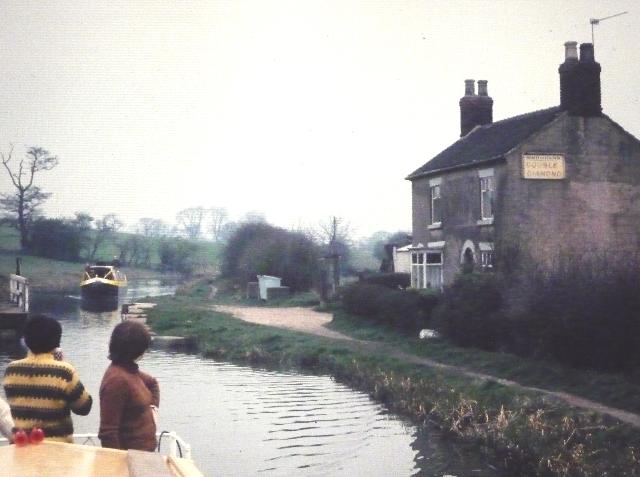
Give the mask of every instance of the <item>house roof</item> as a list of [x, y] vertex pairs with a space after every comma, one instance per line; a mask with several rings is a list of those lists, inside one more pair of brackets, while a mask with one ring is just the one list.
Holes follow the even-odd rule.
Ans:
[[532, 112], [474, 128], [473, 130], [434, 157], [421, 167], [409, 175], [406, 179], [411, 180], [424, 176], [451, 169], [466, 167], [480, 163], [499, 159], [534, 133], [558, 117], [562, 112], [559, 106]]

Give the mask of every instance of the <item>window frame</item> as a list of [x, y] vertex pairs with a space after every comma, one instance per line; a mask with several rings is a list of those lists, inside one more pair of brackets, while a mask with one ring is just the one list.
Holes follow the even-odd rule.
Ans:
[[440, 227], [442, 223], [442, 191], [441, 187], [442, 183], [441, 178], [434, 178], [429, 181], [429, 199], [430, 205], [429, 228], [435, 228]]
[[482, 270], [488, 271], [489, 270], [493, 270], [495, 267], [495, 251], [493, 242], [479, 242], [479, 264]]
[[[422, 249], [424, 250], [412, 252], [411, 265], [411, 287], [417, 289], [430, 289], [430, 288], [442, 290], [443, 284], [443, 275], [444, 255], [442, 251], [436, 250]], [[428, 277], [427, 269], [437, 269], [439, 273], [438, 286], [428, 286], [427, 276]], [[433, 261], [435, 255], [437, 255], [439, 261]]]
[[[494, 216], [495, 192], [495, 177], [493, 169], [485, 169], [479, 171], [480, 207], [480, 222], [486, 222], [493, 221]], [[489, 202], [487, 205], [487, 197]], [[487, 209], [489, 209], [489, 213], [487, 213]]]
[[489, 176], [485, 177], [480, 177], [480, 190], [481, 212], [481, 220], [489, 220], [494, 218], [494, 213], [493, 209], [495, 188], [493, 176]]

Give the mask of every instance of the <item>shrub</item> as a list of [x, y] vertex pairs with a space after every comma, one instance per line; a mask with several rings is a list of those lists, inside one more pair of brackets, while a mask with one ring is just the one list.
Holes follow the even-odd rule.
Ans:
[[640, 362], [640, 278], [636, 264], [630, 263], [623, 265], [612, 263], [602, 263], [600, 258], [589, 262], [568, 263], [552, 274], [536, 274], [529, 285], [529, 292], [526, 297], [524, 309], [512, 319], [513, 351], [517, 353], [552, 357], [562, 362], [575, 366], [615, 371], [635, 368]]
[[292, 232], [264, 223], [247, 223], [238, 228], [230, 238], [222, 258], [222, 276], [233, 281], [243, 287], [247, 282], [256, 280], [256, 275], [270, 275], [282, 278], [282, 284], [289, 287], [294, 291], [306, 291], [310, 289], [318, 266], [319, 249], [311, 239], [300, 233]]
[[380, 274], [365, 275], [361, 277], [361, 281], [370, 284], [382, 285], [392, 289], [404, 289], [410, 286], [411, 277], [409, 273], [378, 273]]
[[44, 257], [70, 261], [79, 261], [83, 237], [83, 233], [72, 220], [43, 218], [34, 222], [31, 229], [31, 236], [28, 248], [29, 252], [35, 255]]
[[160, 242], [158, 252], [160, 259], [162, 269], [174, 271], [188, 275], [192, 274], [200, 267], [204, 268], [207, 258], [202, 247], [195, 242], [183, 239], [165, 239]]
[[342, 289], [341, 296], [343, 309], [348, 312], [377, 322], [387, 324], [405, 332], [414, 333], [428, 325], [431, 316], [431, 312], [438, 300], [436, 293], [427, 294], [414, 290], [401, 290], [391, 289], [382, 285], [359, 282], [348, 286]]
[[488, 350], [495, 350], [503, 340], [502, 334], [504, 330], [506, 322], [501, 313], [502, 302], [501, 283], [493, 273], [479, 272], [459, 274], [452, 284], [444, 290], [441, 303], [434, 309], [434, 319], [433, 323], [436, 330], [456, 344], [463, 346], [473, 346]]

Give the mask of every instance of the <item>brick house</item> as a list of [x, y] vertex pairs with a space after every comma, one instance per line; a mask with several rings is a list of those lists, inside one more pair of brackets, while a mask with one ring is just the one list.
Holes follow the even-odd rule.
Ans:
[[487, 81], [479, 81], [476, 95], [474, 80], [465, 80], [465, 94], [460, 101], [461, 138], [407, 177], [412, 184], [412, 207], [413, 241], [411, 247], [412, 286], [418, 288], [439, 288], [451, 282], [456, 274], [464, 268], [487, 269], [502, 265], [508, 250], [517, 250], [520, 267], [524, 260], [537, 267], [552, 269], [565, 257], [604, 256], [622, 258], [636, 256], [640, 248], [640, 141], [602, 113], [600, 87], [600, 65], [595, 61], [592, 43], [581, 44], [579, 59], [576, 42], [566, 42], [565, 61], [560, 66], [560, 105], [494, 122], [492, 116], [493, 99], [487, 95]]

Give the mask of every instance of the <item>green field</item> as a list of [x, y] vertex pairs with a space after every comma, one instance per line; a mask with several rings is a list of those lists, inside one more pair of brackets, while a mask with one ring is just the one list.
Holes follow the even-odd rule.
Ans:
[[[30, 280], [31, 286], [37, 289], [53, 291], [58, 290], [71, 290], [77, 287], [81, 278], [85, 261], [69, 262], [27, 255], [20, 252], [19, 235], [16, 230], [6, 225], [0, 225], [0, 283], [6, 283], [9, 273], [15, 273], [16, 267], [16, 257], [21, 257], [22, 263], [21, 273]], [[217, 269], [221, 245], [203, 241], [199, 241], [199, 260], [206, 265], [197, 268], [196, 273], [211, 273]], [[160, 261], [157, 253], [159, 240], [154, 240], [151, 265], [149, 269], [129, 267], [123, 267], [129, 279], [144, 278], [157, 276], [159, 272]], [[119, 251], [117, 243], [126, 239], [132, 234], [124, 233], [117, 233], [112, 240], [104, 242], [96, 254], [96, 260], [110, 260], [118, 256]]]

